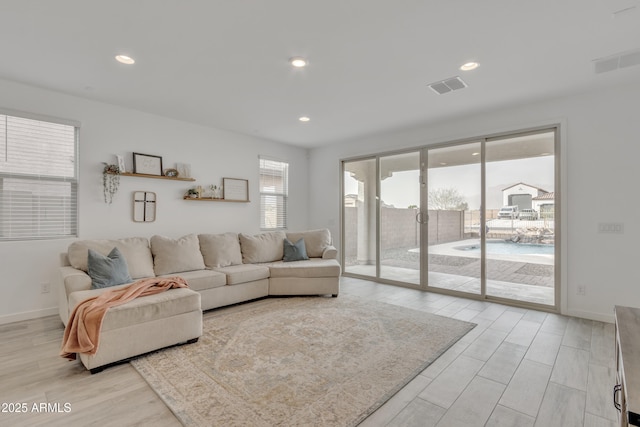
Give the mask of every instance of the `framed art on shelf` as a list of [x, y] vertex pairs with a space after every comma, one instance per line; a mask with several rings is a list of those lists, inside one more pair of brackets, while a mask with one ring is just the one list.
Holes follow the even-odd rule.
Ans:
[[155, 175], [162, 176], [162, 157], [158, 156], [143, 154], [133, 152], [133, 161], [134, 173], [138, 174]]
[[244, 179], [227, 178], [223, 178], [223, 200], [242, 201], [248, 201], [248, 180]]
[[182, 177], [183, 178], [191, 178], [191, 168], [190, 164], [184, 163], [176, 163], [176, 169], [178, 172], [178, 176]]
[[125, 173], [126, 171], [124, 157], [120, 155], [116, 155], [117, 163], [120, 173]]

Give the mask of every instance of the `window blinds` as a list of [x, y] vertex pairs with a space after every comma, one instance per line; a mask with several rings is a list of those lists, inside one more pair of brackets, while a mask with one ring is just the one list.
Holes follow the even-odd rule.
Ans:
[[0, 114], [0, 240], [19, 240], [38, 239], [77, 236], [77, 177], [76, 168], [77, 146], [77, 127], [70, 125]]
[[288, 163], [263, 157], [260, 157], [260, 228], [263, 230], [287, 229], [287, 209], [288, 187]]

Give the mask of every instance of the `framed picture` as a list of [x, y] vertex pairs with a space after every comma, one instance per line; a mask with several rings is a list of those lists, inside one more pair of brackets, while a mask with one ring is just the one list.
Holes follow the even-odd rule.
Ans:
[[117, 163], [118, 166], [121, 173], [125, 173], [126, 171], [124, 157], [120, 155], [116, 155]]
[[178, 172], [178, 176], [182, 178], [191, 178], [191, 168], [190, 164], [184, 163], [177, 163], [176, 165], [176, 169]]
[[133, 161], [134, 173], [139, 174], [155, 175], [162, 176], [162, 157], [158, 156], [143, 154], [133, 152]]
[[223, 178], [223, 199], [227, 200], [244, 201], [249, 201], [248, 196], [248, 180], [244, 179], [227, 178]]

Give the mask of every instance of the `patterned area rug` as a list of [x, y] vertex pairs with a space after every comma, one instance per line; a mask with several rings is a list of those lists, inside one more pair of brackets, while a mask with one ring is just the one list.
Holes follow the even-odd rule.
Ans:
[[271, 298], [205, 313], [203, 334], [198, 343], [165, 349], [136, 359], [130, 362], [185, 426], [298, 426], [307, 425], [340, 426], [356, 425], [378, 408], [472, 328], [474, 324], [388, 304], [368, 301], [349, 296], [334, 297]]

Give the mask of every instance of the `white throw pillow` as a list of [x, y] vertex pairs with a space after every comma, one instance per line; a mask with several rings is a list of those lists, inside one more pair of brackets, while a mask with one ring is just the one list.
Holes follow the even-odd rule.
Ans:
[[203, 258], [200, 250], [198, 238], [196, 234], [191, 234], [177, 239], [177, 240], [162, 236], [155, 235], [151, 239], [151, 248], [154, 258], [154, 269], [157, 276], [188, 271], [199, 270], [204, 270], [205, 266]]
[[239, 234], [243, 263], [248, 264], [270, 262], [282, 260], [284, 253], [283, 244], [286, 234], [280, 231], [258, 234], [253, 236], [241, 233]]
[[202, 234], [198, 235], [200, 245], [200, 249], [204, 259], [205, 266], [209, 269], [242, 264], [242, 255], [238, 235], [235, 233], [226, 233], [222, 234]]
[[71, 243], [68, 249], [68, 254], [69, 263], [75, 268], [88, 272], [87, 260], [89, 248], [105, 256], [109, 254], [114, 247], [118, 248], [124, 257], [129, 268], [129, 273], [132, 279], [151, 277], [155, 277], [152, 255], [147, 238], [139, 237], [112, 240], [82, 240]]

